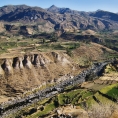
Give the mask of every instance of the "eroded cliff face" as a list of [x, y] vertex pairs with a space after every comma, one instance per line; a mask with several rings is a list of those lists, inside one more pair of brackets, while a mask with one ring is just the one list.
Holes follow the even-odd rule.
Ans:
[[16, 57], [5, 58], [3, 57], [0, 58], [0, 94], [4, 94], [5, 95], [11, 94], [15, 92], [24, 92], [24, 91], [29, 89], [40, 85], [45, 82], [51, 82], [56, 79], [63, 75], [70, 73], [74, 74], [74, 73], [79, 71], [77, 70], [76, 72], [75, 69], [74, 64], [71, 59], [70, 57], [63, 53], [53, 52], [46, 52], [48, 53], [43, 53], [27, 54]]

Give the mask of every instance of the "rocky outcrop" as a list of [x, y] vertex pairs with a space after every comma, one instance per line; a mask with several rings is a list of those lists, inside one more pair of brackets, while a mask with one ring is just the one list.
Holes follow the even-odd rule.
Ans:
[[73, 106], [67, 106], [63, 107], [57, 110], [57, 114], [59, 115], [55, 115], [51, 117], [54, 118], [56, 117], [54, 116], [59, 117], [72, 118], [89, 118], [88, 115], [88, 114], [84, 109], [75, 107]]
[[24, 91], [40, 85], [45, 82], [54, 82], [55, 80], [58, 81], [57, 78], [60, 78], [60, 74], [62, 76], [72, 72], [72, 67], [73, 69], [74, 65], [72, 62], [72, 61], [66, 54], [62, 53], [52, 52], [48, 52], [50, 53], [46, 53], [28, 54], [22, 55], [17, 57], [13, 57], [7, 58], [1, 57], [0, 62], [0, 76], [1, 84], [0, 82], [1, 90], [2, 91], [4, 91], [3, 93], [0, 93], [1, 94], [10, 94], [10, 89], [8, 92], [9, 87], [15, 88], [16, 92], [20, 90], [20, 91]]

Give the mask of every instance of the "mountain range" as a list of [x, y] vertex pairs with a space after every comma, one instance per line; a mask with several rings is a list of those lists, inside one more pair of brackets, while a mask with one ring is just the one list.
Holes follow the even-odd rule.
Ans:
[[69, 32], [76, 32], [79, 30], [85, 30], [89, 29], [97, 31], [108, 30], [117, 30], [118, 28], [118, 15], [117, 13], [113, 13], [108, 11], [98, 10], [94, 12], [87, 12], [72, 10], [68, 8], [59, 8], [54, 5], [46, 9], [45, 9], [38, 7], [32, 7], [25, 5], [9, 5], [1, 7], [0, 8], [0, 22], [4, 23], [3, 27], [6, 30], [11, 30], [18, 31], [21, 29], [27, 29], [29, 32], [29, 34], [35, 34], [41, 32], [52, 32], [56, 31]]

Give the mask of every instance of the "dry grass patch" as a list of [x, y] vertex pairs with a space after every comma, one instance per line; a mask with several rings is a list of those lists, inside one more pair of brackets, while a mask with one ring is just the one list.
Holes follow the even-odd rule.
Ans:
[[98, 104], [93, 104], [89, 110], [88, 111], [89, 118], [116, 118], [118, 117], [113, 117], [113, 113], [114, 115], [115, 111], [118, 111], [118, 105], [116, 105], [112, 103], [111, 104], [109, 103], [105, 103], [100, 105]]

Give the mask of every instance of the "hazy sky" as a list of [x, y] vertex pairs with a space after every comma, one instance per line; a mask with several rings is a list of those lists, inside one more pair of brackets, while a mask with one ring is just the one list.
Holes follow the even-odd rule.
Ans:
[[95, 11], [99, 9], [108, 11], [117, 12], [118, 12], [118, 0], [1, 0], [0, 2], [0, 6], [9, 5], [14, 5], [25, 4], [31, 6], [38, 6], [43, 8], [47, 8], [51, 6], [51, 5], [55, 5], [59, 7], [67, 7], [75, 10], [84, 11]]

